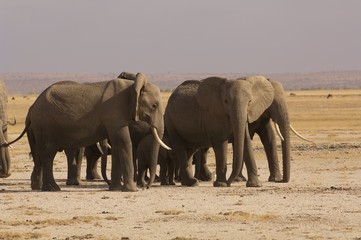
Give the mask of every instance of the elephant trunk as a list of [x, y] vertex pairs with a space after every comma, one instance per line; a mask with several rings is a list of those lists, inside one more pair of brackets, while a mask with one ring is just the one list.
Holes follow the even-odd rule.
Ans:
[[234, 144], [233, 155], [232, 171], [230, 176], [227, 181], [227, 186], [230, 186], [231, 184], [241, 171], [243, 163], [244, 149], [244, 144], [245, 134], [247, 122], [247, 112], [248, 102], [244, 103], [243, 104], [239, 99], [236, 104], [232, 104], [231, 114], [230, 119], [232, 124], [233, 130]]
[[151, 149], [151, 158], [149, 170], [150, 170], [150, 178], [147, 184], [147, 188], [149, 188], [151, 186], [155, 179], [156, 174], [156, 170], [158, 162], [159, 149], [162, 142], [157, 140], [160, 139], [163, 137], [164, 129], [164, 123], [162, 122], [158, 128], [152, 127], [153, 141], [153, 143]]
[[287, 108], [285, 107], [285, 103], [277, 105], [279, 106], [277, 110], [277, 111], [271, 113], [272, 119], [279, 127], [280, 132], [283, 137], [283, 140], [281, 140], [282, 151], [283, 173], [283, 182], [289, 182], [290, 178], [290, 123]]
[[[0, 169], [0, 178], [6, 178], [10, 176], [10, 163], [11, 165], [10, 159], [8, 147], [1, 147], [0, 150], [0, 159], [1, 157], [0, 164], [1, 162]], [[0, 129], [0, 145], [6, 144], [7, 143], [6, 138], [6, 133], [4, 133], [2, 129], [3, 129], [1, 124]]]
[[289, 121], [284, 121], [284, 123], [281, 123], [280, 126], [280, 131], [283, 136], [284, 139], [281, 144], [282, 145], [282, 149], [283, 169], [283, 182], [289, 182], [290, 178], [290, 128]]

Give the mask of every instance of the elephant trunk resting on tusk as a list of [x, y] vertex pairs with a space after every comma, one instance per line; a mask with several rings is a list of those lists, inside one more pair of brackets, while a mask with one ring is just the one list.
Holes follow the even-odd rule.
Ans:
[[152, 127], [152, 131], [153, 135], [156, 140], [161, 146], [167, 150], [173, 150], [165, 144], [160, 138], [155, 127]]
[[[290, 128], [296, 135], [297, 136], [301, 139], [309, 142], [314, 143], [314, 142], [308, 139], [297, 132], [292, 126], [291, 124], [290, 127]], [[277, 123], [274, 123], [276, 131], [281, 140], [284, 141], [284, 138], [281, 133], [279, 127]]]

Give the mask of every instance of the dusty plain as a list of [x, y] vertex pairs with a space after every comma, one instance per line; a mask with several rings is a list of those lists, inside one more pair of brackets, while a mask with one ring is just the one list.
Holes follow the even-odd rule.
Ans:
[[[268, 166], [259, 138], [255, 137], [253, 144], [261, 181], [263, 186], [259, 188], [247, 188], [243, 182], [234, 183], [230, 188], [214, 188], [211, 182], [201, 182], [199, 186], [191, 188], [178, 186], [161, 186], [157, 183], [149, 189], [140, 189], [135, 193], [111, 192], [102, 180], [83, 181], [81, 186], [66, 186], [65, 182], [67, 166], [64, 153], [60, 153], [56, 156], [54, 170], [56, 180], [62, 189], [62, 192], [48, 192], [32, 191], [30, 187], [30, 175], [33, 167], [26, 136], [16, 143], [10, 153], [12, 158], [12, 175], [6, 179], [0, 179], [0, 239], [167, 239], [171, 240], [234, 239], [361, 239], [361, 90], [321, 90], [319, 91], [297, 91], [287, 92], [287, 99], [293, 126], [302, 134], [316, 143], [314, 144], [303, 141], [292, 135], [292, 150], [291, 181], [287, 183], [276, 183], [268, 182]], [[9, 95], [9, 117], [16, 116], [17, 125], [9, 127], [9, 140], [15, 139], [24, 127], [24, 121], [28, 108], [34, 101], [36, 96]], [[212, 151], [209, 160], [211, 169], [215, 170], [214, 157]], [[231, 168], [231, 147], [229, 147], [229, 173]], [[163, 93], [164, 103], [168, 98], [170, 93]], [[81, 177], [85, 178], [85, 160]]]

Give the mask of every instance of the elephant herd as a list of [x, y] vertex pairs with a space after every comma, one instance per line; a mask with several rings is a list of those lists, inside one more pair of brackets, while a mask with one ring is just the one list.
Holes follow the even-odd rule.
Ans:
[[[269, 181], [286, 182], [290, 181], [290, 131], [295, 129], [291, 127], [282, 85], [278, 81], [269, 80], [262, 76], [253, 76], [232, 80], [219, 77], [210, 77], [199, 81], [191, 80], [183, 82], [172, 92], [163, 115], [160, 89], [148, 81], [146, 76], [141, 73], [135, 74], [123, 72], [114, 80], [91, 83], [80, 83], [69, 81], [58, 82], [50, 86], [40, 94], [28, 111], [23, 132], [14, 140], [8, 143], [7, 134], [6, 93], [4, 83], [0, 87], [0, 145], [0, 177], [4, 178], [10, 176], [10, 159], [8, 147], [26, 134], [34, 164], [31, 176], [31, 186], [33, 190], [60, 191], [53, 174], [53, 161], [57, 152], [65, 151], [68, 163], [68, 185], [79, 185], [81, 160], [85, 155], [87, 160], [86, 179], [99, 178], [96, 165], [98, 158], [102, 158], [101, 174], [109, 185], [109, 190], [137, 191], [137, 186], [149, 186], [155, 181], [157, 164], [160, 163], [160, 176], [161, 184], [175, 184], [174, 179], [178, 179], [183, 186], [197, 186], [199, 180], [211, 180], [211, 174], [207, 166], [207, 152], [210, 147], [214, 149], [216, 164], [216, 178], [213, 184], [217, 187], [230, 186], [233, 181], [244, 178], [242, 174], [243, 161], [246, 165], [248, 178], [246, 186], [251, 187], [261, 186], [258, 176], [251, 141], [255, 133], [259, 135], [265, 150], [268, 161], [270, 174]], [[283, 174], [280, 172], [275, 135], [272, 125], [272, 120], [282, 141], [282, 152]], [[228, 143], [232, 144], [233, 149], [232, 170], [227, 179], [227, 151]], [[111, 181], [106, 176], [107, 154], [111, 154]], [[146, 170], [149, 170], [149, 181], [145, 182]], [[195, 174], [193, 174], [192, 159], [195, 163]]]

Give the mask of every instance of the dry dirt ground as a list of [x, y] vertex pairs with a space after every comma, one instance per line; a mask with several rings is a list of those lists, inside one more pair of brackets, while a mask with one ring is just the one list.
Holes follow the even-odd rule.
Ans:
[[[90, 182], [84, 181], [80, 187], [70, 187], [65, 185], [66, 171], [66, 161], [63, 153], [59, 153], [55, 160], [54, 172], [56, 180], [62, 189], [62, 192], [46, 192], [32, 191], [30, 187], [30, 176], [33, 164], [28, 156], [29, 148], [25, 137], [15, 144], [11, 154], [13, 160], [11, 177], [0, 180], [0, 239], [176, 239], [180, 240], [191, 239], [361, 239], [361, 90], [348, 91], [312, 91], [287, 93], [292, 122], [293, 126], [306, 137], [313, 140], [315, 144], [308, 143], [292, 137], [292, 150], [291, 181], [287, 183], [267, 183], [268, 173], [267, 162], [258, 137], [253, 142], [260, 176], [263, 186], [259, 188], [246, 188], [245, 182], [235, 183], [230, 188], [214, 188], [211, 182], [201, 182], [198, 187], [189, 188], [178, 185], [171, 187], [161, 186], [157, 183], [149, 189], [140, 189], [135, 193], [110, 192], [102, 179]], [[14, 139], [23, 128], [23, 120], [28, 107], [34, 100], [35, 96], [9, 96], [9, 116], [16, 115], [18, 122], [17, 126], [9, 128], [10, 139]], [[211, 170], [215, 168], [213, 152], [209, 158]], [[325, 98], [331, 92], [333, 98]], [[81, 175], [85, 176], [85, 164]], [[164, 94], [164, 100], [170, 95]], [[229, 160], [229, 173], [231, 165]]]

